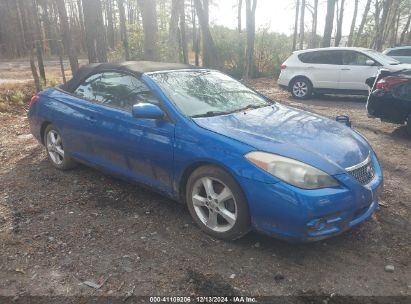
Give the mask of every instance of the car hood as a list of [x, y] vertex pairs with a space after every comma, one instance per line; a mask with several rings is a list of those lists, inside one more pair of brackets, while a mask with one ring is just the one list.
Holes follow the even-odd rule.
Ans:
[[258, 150], [269, 152], [299, 160], [314, 166], [332, 175], [344, 173], [344, 169], [358, 164], [364, 161], [371, 152], [371, 148], [365, 139], [353, 130], [340, 123], [309, 112], [277, 104], [271, 106], [253, 110], [225, 115], [194, 119], [195, 123], [204, 128], [242, 142], [251, 146]]

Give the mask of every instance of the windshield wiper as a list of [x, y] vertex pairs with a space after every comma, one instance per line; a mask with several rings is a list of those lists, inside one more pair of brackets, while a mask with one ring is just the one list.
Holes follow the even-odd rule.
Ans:
[[251, 109], [255, 109], [265, 107], [270, 105], [268, 102], [267, 104], [259, 105], [247, 105], [247, 106], [234, 111], [234, 112], [238, 112], [245, 111]]
[[229, 114], [229, 112], [219, 111], [209, 111], [203, 114], [201, 114], [190, 116], [193, 118], [208, 117], [222, 115]]

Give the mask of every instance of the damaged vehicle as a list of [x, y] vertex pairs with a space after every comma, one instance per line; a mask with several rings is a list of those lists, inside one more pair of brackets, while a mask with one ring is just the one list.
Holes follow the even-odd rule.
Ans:
[[215, 237], [227, 240], [237, 239], [252, 230], [292, 241], [305, 242], [319, 240], [337, 235], [367, 220], [376, 211], [383, 182], [383, 176], [377, 156], [365, 138], [347, 125], [312, 113], [282, 105], [260, 94], [221, 72], [179, 64], [151, 62], [127, 62], [120, 64], [93, 64], [82, 67], [70, 82], [60, 87], [45, 90], [32, 98], [28, 115], [32, 134], [45, 146], [51, 165], [62, 170], [70, 169], [77, 162], [95, 167], [127, 180], [147, 186], [173, 199], [186, 204], [194, 220], [203, 231]]
[[405, 125], [408, 133], [411, 137], [411, 69], [406, 69], [394, 72], [387, 70], [380, 70], [377, 76], [369, 78], [366, 82], [370, 88], [370, 92], [366, 107], [370, 117], [380, 118], [382, 121], [396, 124]]

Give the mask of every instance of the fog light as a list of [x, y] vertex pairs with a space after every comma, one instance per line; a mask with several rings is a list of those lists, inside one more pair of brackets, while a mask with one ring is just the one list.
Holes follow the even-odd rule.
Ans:
[[322, 218], [318, 219], [315, 219], [311, 221], [307, 224], [308, 229], [312, 231], [320, 231], [326, 228], [327, 224], [327, 223], [326, 219]]

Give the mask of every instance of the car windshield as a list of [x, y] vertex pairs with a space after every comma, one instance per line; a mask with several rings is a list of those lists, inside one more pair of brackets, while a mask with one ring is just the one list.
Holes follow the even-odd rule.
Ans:
[[258, 94], [232, 78], [216, 71], [200, 70], [192, 70], [190, 71], [176, 71], [153, 73], [149, 75], [160, 86], [163, 91], [175, 104], [182, 113], [190, 117], [202, 117], [222, 115], [248, 109], [262, 107], [272, 105], [269, 101]]
[[367, 50], [366, 52], [372, 57], [384, 65], [397, 65], [401, 63], [393, 58], [381, 53], [374, 50]]

